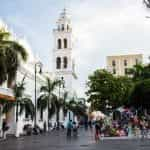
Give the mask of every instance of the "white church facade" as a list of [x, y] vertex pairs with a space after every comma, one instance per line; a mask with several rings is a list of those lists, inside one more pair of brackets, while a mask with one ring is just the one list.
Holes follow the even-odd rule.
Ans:
[[53, 58], [53, 70], [56, 77], [56, 78], [60, 79], [63, 78], [65, 82], [65, 89], [68, 91], [72, 91], [72, 82], [74, 79], [74, 65], [72, 55], [72, 49], [73, 51], [72, 44], [72, 33], [71, 20], [68, 16], [66, 12], [66, 9], [64, 9], [62, 13], [61, 13], [56, 25], [56, 29], [53, 30], [54, 41]]
[[[54, 30], [53, 28], [54, 47], [53, 48], [53, 72], [56, 79], [65, 81], [64, 82], [64, 88], [63, 92], [67, 91], [69, 93], [68, 97], [68, 101], [73, 97], [75, 96], [75, 91], [73, 87], [73, 83], [76, 78], [75, 73], [75, 66], [73, 56], [73, 42], [72, 27], [71, 20], [65, 9], [64, 9], [62, 13], [60, 15], [56, 23], [56, 26]], [[60, 117], [60, 122], [68, 121], [69, 119], [73, 119], [73, 113], [69, 111], [64, 121], [64, 117]], [[64, 116], [61, 113], [63, 112], [60, 112], [60, 116]], [[63, 93], [60, 94], [63, 95]]]

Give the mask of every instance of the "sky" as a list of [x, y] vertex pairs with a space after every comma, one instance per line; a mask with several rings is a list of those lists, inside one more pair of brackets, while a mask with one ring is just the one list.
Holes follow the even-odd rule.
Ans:
[[148, 57], [150, 54], [150, 19], [145, 16], [150, 16], [150, 10], [147, 9], [142, 2], [142, 0], [0, 0], [0, 19], [4, 21], [12, 30], [19, 38], [24, 39], [23, 41], [32, 51], [34, 55], [38, 55], [48, 70], [52, 72], [52, 60], [53, 38], [52, 30], [55, 28], [58, 17], [64, 7], [66, 7], [70, 15], [72, 20], [73, 30], [73, 47], [74, 57], [76, 65], [76, 71], [78, 78], [73, 87], [78, 90], [77, 92], [79, 96], [83, 96], [86, 89], [85, 83], [86, 83], [89, 74], [92, 74], [93, 71], [97, 69], [106, 67], [106, 56], [111, 55], [118, 55], [127, 54], [142, 53], [144, 56], [144, 62], [148, 61]]

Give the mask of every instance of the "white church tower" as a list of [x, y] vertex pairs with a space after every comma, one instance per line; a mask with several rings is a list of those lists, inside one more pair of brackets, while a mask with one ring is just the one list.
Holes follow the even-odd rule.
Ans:
[[66, 9], [64, 9], [62, 13], [61, 13], [59, 18], [57, 22], [56, 23], [56, 27], [53, 31], [54, 41], [53, 58], [53, 70], [57, 79], [61, 79], [63, 78], [65, 82], [65, 90], [70, 91], [72, 91], [72, 81], [74, 77], [74, 66], [72, 58], [72, 32], [71, 21], [69, 17], [66, 12]]

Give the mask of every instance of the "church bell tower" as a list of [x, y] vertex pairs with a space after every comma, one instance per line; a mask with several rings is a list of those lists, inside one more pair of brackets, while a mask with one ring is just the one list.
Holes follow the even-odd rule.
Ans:
[[56, 27], [53, 31], [54, 42], [53, 55], [53, 70], [57, 79], [61, 79], [63, 78], [65, 82], [65, 89], [68, 91], [72, 90], [72, 80], [74, 77], [74, 66], [72, 58], [72, 32], [71, 21], [67, 13], [65, 8], [61, 14], [60, 14], [59, 18], [56, 23]]

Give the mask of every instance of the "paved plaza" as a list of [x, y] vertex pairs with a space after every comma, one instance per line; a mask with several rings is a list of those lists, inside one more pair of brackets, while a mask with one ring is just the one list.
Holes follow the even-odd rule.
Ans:
[[105, 150], [150, 150], [150, 140], [132, 139], [107, 139], [101, 140], [97, 143], [95, 143], [94, 139], [93, 132], [89, 131], [85, 131], [84, 129], [80, 129], [78, 137], [72, 137], [68, 139], [66, 137], [65, 131], [54, 131], [44, 135], [30, 136], [21, 137], [17, 139], [15, 138], [9, 138], [5, 141], [1, 140], [0, 143], [0, 150], [81, 150], [100, 150], [98, 149]]

